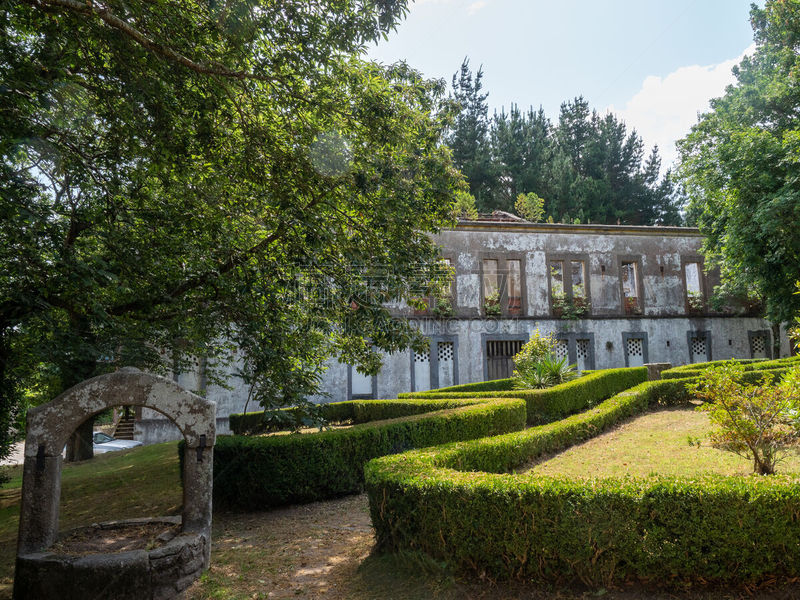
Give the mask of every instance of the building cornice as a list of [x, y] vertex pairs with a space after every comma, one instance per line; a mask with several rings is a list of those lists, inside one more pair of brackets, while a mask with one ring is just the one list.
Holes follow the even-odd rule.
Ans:
[[657, 226], [612, 225], [594, 224], [567, 224], [516, 222], [507, 222], [472, 220], [459, 220], [458, 225], [450, 231], [488, 231], [524, 233], [560, 233], [583, 234], [612, 235], [662, 236], [703, 237], [698, 229], [691, 227]]

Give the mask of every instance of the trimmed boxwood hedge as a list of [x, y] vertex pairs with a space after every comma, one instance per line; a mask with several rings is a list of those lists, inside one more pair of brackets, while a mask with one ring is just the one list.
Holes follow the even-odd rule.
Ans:
[[508, 473], [513, 469], [545, 453], [557, 451], [593, 436], [618, 422], [654, 405], [681, 404], [691, 399], [686, 387], [691, 378], [646, 382], [621, 393], [588, 410], [553, 423], [510, 434], [413, 451], [371, 461], [366, 468], [366, 485], [380, 549], [421, 551], [456, 568], [481, 573], [492, 578], [523, 578], [541, 582], [579, 580], [589, 585], [607, 585], [635, 578], [658, 583], [681, 581], [751, 581], [771, 575], [800, 575], [800, 486], [795, 478], [782, 476], [758, 477], [707, 476], [689, 479], [660, 477], [579, 481]]
[[[736, 360], [744, 365], [746, 371], [757, 370], [766, 370], [783, 369], [800, 364], [800, 357], [787, 357], [773, 360], [759, 359], [752, 359]], [[682, 378], [699, 375], [705, 369], [712, 366], [718, 366], [730, 362], [729, 360], [720, 360], [702, 363], [693, 363], [666, 370], [662, 372], [662, 379]]]
[[425, 398], [448, 398], [517, 397], [526, 400], [528, 424], [532, 425], [550, 422], [556, 420], [592, 405], [645, 381], [647, 377], [647, 367], [608, 369], [596, 371], [566, 383], [543, 389], [518, 389], [506, 391], [478, 392], [448, 392], [436, 390], [425, 393]]
[[361, 401], [345, 403], [338, 410], [351, 411], [355, 420], [391, 418], [318, 433], [270, 436], [218, 436], [214, 450], [214, 479], [213, 498], [216, 505], [245, 510], [259, 510], [289, 503], [308, 502], [358, 492], [363, 489], [364, 465], [372, 458], [452, 441], [478, 438], [523, 429], [525, 422], [525, 405], [522, 400], [511, 398], [489, 399]]
[[507, 391], [514, 390], [515, 379], [511, 378], [501, 379], [450, 386], [427, 391], [397, 394], [399, 398], [423, 398], [440, 393], [459, 392], [480, 392]]
[[[453, 399], [412, 399], [390, 400], [355, 400], [319, 405], [323, 416], [329, 423], [348, 423], [357, 424], [408, 416], [480, 403], [483, 399], [471, 398], [455, 398]], [[264, 411], [246, 413], [234, 413], [229, 416], [231, 430], [235, 435], [255, 434], [286, 429], [286, 427], [274, 427], [266, 420]], [[284, 409], [290, 412], [294, 409]]]

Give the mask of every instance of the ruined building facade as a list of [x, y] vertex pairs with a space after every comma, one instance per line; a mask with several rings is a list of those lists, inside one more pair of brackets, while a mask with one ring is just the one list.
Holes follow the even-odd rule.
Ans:
[[[706, 273], [701, 249], [703, 238], [695, 228], [541, 224], [500, 218], [460, 222], [455, 229], [441, 232], [436, 239], [455, 274], [451, 287], [437, 297], [427, 299], [427, 310], [396, 306], [398, 313], [407, 318], [431, 341], [427, 353], [408, 351], [386, 355], [378, 376], [365, 376], [349, 365], [331, 362], [318, 401], [337, 401], [355, 398], [394, 398], [400, 393], [511, 376], [513, 357], [535, 329], [542, 334], [554, 333], [558, 340], [557, 353], [584, 370], [639, 365], [649, 362], [668, 362], [674, 365], [730, 358], [774, 357], [788, 355], [791, 348], [784, 332], [775, 341], [769, 323], [760, 317], [759, 307], [733, 301], [718, 312], [708, 305], [717, 277], [714, 272]], [[235, 380], [232, 390], [208, 389], [207, 396], [218, 403], [218, 431], [225, 432], [228, 414], [243, 410], [247, 391]], [[164, 439], [167, 430], [155, 415], [142, 414], [136, 427], [141, 440]], [[201, 374], [182, 374], [180, 383], [192, 389]]]

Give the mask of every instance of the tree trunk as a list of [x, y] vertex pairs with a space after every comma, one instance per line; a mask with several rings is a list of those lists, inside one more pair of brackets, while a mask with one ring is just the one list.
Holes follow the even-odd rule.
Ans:
[[[772, 337], [773, 344], [772, 355], [773, 359], [781, 358], [780, 357], [781, 342], [780, 335], [781, 330], [780, 323], [771, 323]], [[790, 341], [790, 347], [792, 346], [791, 339]]]
[[11, 427], [19, 405], [18, 386], [12, 375], [9, 362], [11, 354], [7, 337], [8, 328], [0, 324], [0, 459], [7, 457], [10, 452], [14, 434]]
[[94, 415], [79, 426], [72, 435], [67, 443], [66, 462], [76, 462], [93, 458], [93, 433]]
[[[68, 441], [66, 452], [66, 462], [73, 462], [87, 460], [93, 458], [93, 427], [96, 416], [92, 415], [75, 430]], [[84, 357], [75, 361], [62, 371], [65, 375], [62, 392], [95, 375], [96, 363], [93, 359]]]

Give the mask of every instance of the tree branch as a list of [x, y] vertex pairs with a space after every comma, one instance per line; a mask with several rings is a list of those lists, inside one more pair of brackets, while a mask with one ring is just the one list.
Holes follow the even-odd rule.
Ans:
[[83, 2], [76, 0], [25, 0], [40, 8], [51, 7], [57, 7], [64, 8], [76, 13], [98, 17], [107, 25], [123, 33], [143, 47], [170, 60], [182, 65], [198, 73], [236, 79], [253, 79], [265, 81], [273, 81], [273, 78], [258, 75], [244, 71], [235, 71], [220, 65], [208, 65], [197, 62], [170, 48], [153, 40], [112, 13], [109, 8], [91, 1]]

